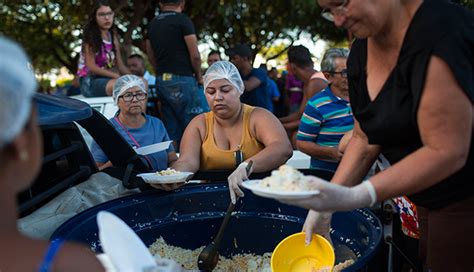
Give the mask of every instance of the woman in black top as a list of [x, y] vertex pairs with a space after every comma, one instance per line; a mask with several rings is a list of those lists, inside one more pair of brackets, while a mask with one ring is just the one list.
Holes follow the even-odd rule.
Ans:
[[[327, 183], [315, 180], [315, 187], [320, 188], [321, 194], [309, 199], [287, 202], [311, 209], [304, 226], [309, 238], [312, 232], [324, 232], [320, 226], [328, 226], [330, 212], [368, 206], [376, 202], [398, 196], [406, 195], [418, 206], [420, 218], [420, 253], [425, 266], [433, 271], [473, 271], [474, 232], [474, 154], [471, 142], [473, 132], [474, 68], [474, 13], [447, 1], [433, 0], [319, 0], [325, 18], [353, 33], [357, 39], [354, 43], [348, 61], [350, 99], [355, 118], [354, 134], [331, 183]], [[375, 159], [381, 153], [391, 162], [391, 167], [360, 184]]]

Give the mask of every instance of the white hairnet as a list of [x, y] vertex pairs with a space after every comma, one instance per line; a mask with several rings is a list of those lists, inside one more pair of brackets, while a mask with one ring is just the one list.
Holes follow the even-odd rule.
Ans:
[[123, 94], [123, 93], [129, 89], [134, 87], [138, 87], [142, 92], [147, 93], [144, 80], [141, 78], [135, 75], [127, 74], [129, 75], [124, 75], [118, 78], [115, 83], [113, 89], [113, 99], [116, 106], [118, 103], [118, 97]]
[[204, 83], [204, 90], [206, 89], [210, 82], [220, 79], [227, 79], [237, 90], [241, 95], [244, 91], [245, 87], [239, 72], [235, 65], [228, 61], [218, 61], [211, 65], [206, 72], [203, 79]]
[[37, 84], [35, 76], [25, 52], [18, 44], [0, 35], [0, 148], [14, 139], [20, 132], [29, 118], [31, 107], [32, 97], [36, 90]]

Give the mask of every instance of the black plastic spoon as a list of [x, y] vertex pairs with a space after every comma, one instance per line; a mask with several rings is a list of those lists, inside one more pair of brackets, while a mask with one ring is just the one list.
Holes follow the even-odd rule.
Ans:
[[[214, 240], [202, 250], [198, 258], [198, 269], [205, 271], [212, 271], [216, 266], [218, 262], [219, 258], [219, 254], [218, 250], [219, 250], [220, 243], [223, 237], [224, 231], [230, 219], [235, 206], [231, 201], [230, 203], [225, 216], [218, 232]], [[247, 166], [246, 171], [248, 175], [253, 163], [254, 162], [250, 160]]]

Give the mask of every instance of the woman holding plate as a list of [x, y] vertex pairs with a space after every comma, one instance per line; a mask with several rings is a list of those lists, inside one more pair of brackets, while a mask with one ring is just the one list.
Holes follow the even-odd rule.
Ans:
[[[147, 91], [146, 84], [142, 78], [134, 75], [124, 75], [117, 79], [114, 85], [113, 92], [113, 98], [115, 103], [119, 109], [114, 117], [110, 120], [112, 124], [117, 130], [132, 147], [137, 148], [163, 142], [170, 140], [164, 125], [160, 119], [145, 114], [147, 98]], [[167, 150], [162, 151], [143, 156], [144, 161], [149, 167], [155, 171], [167, 169], [169, 163], [174, 161], [178, 158], [171, 144]], [[97, 143], [93, 142], [91, 149], [93, 157], [100, 170], [112, 166], [112, 164]]]
[[[236, 203], [236, 196], [243, 197], [243, 193], [239, 186], [253, 172], [261, 172], [273, 170], [287, 161], [292, 154], [291, 145], [281, 124], [272, 113], [262, 108], [249, 106], [241, 103], [240, 98], [245, 89], [244, 85], [237, 68], [229, 61], [220, 61], [215, 63], [209, 68], [204, 76], [204, 88], [206, 99], [212, 111], [197, 116], [190, 123], [185, 130], [180, 147], [180, 157], [172, 166], [175, 170], [195, 172], [199, 170], [224, 170], [235, 169], [228, 179], [230, 194], [232, 202]], [[247, 175], [246, 168], [250, 159], [254, 162]], [[241, 163], [236, 167], [236, 156], [242, 156]]]

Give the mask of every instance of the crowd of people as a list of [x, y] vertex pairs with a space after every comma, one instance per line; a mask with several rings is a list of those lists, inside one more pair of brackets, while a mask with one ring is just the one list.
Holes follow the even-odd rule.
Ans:
[[[468, 233], [474, 229], [474, 153], [472, 144], [474, 87], [473, 77], [474, 35], [474, 14], [449, 2], [429, 0], [404, 1], [318, 0], [324, 18], [349, 31], [356, 37], [350, 49], [329, 48], [323, 56], [320, 71], [315, 70], [311, 52], [301, 44], [288, 49], [288, 73], [278, 76], [278, 70], [253, 68], [254, 52], [248, 44], [238, 44], [224, 50], [230, 61], [222, 60], [220, 51], [211, 51], [208, 56], [208, 68], [203, 72], [196, 31], [192, 22], [184, 13], [184, 0], [159, 0], [160, 13], [149, 23], [145, 56], [133, 53], [123, 62], [112, 7], [106, 0], [98, 0], [83, 30], [83, 41], [78, 70], [81, 93], [86, 97], [111, 96], [119, 110], [110, 121], [132, 147], [139, 147], [170, 140], [175, 142], [166, 150], [142, 157], [151, 169], [157, 171], [171, 167], [180, 171], [233, 170], [228, 179], [231, 202], [244, 195], [240, 186], [250, 173], [270, 171], [285, 163], [291, 156], [293, 148], [311, 156], [311, 168], [335, 173], [330, 183], [314, 178], [313, 184], [321, 193], [311, 198], [284, 201], [309, 210], [304, 227], [308, 242], [314, 232], [328, 237], [332, 213], [370, 206], [380, 201], [403, 196], [418, 210], [419, 262], [429, 271], [471, 271], [474, 267], [470, 252], [474, 252], [474, 238], [454, 237], [446, 233]], [[31, 183], [39, 171], [41, 156], [41, 139], [32, 97], [36, 87], [35, 80], [23, 50], [10, 41], [1, 37], [0, 94], [3, 102], [0, 126], [0, 159], [5, 162], [0, 168], [2, 201], [0, 207], [5, 217], [0, 232], [5, 245], [17, 245], [2, 251], [1, 262], [7, 270], [34, 270], [40, 267], [71, 271], [79, 269], [100, 270], [100, 264], [87, 249], [60, 241], [51, 243], [27, 239], [16, 230], [16, 193]], [[145, 114], [149, 89], [154, 87], [161, 104], [160, 118]], [[91, 151], [100, 170], [113, 165], [95, 142]], [[11, 261], [20, 248], [28, 248], [29, 254], [24, 262]], [[381, 156], [386, 165], [369, 177], [368, 171]], [[184, 184], [153, 186], [168, 192]], [[20, 76], [22, 86], [13, 86], [9, 80]], [[153, 71], [145, 70], [146, 59], [151, 63]]]

